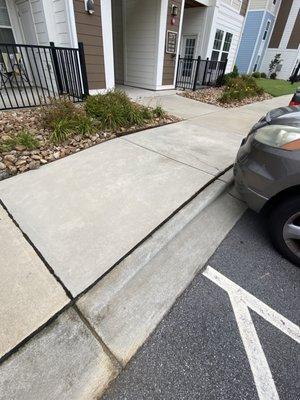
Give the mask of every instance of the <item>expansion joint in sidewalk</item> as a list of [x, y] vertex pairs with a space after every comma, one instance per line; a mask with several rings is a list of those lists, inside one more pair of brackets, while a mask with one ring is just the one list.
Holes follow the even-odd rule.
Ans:
[[111, 361], [116, 369], [117, 369], [119, 373], [123, 368], [124, 366], [121, 361], [117, 358], [109, 347], [104, 341], [87, 319], [76, 304], [73, 307], [77, 313], [82, 321], [89, 330], [91, 333], [100, 344], [104, 351]]
[[0, 204], [6, 212], [11, 220], [18, 229], [22, 234], [24, 238], [28, 243], [34, 250], [37, 255], [41, 260], [50, 273], [64, 290], [67, 296], [71, 301], [75, 299], [74, 298], [69, 290], [47, 261], [42, 254], [29, 237], [22, 229], [8, 209], [2, 200], [0, 198]]

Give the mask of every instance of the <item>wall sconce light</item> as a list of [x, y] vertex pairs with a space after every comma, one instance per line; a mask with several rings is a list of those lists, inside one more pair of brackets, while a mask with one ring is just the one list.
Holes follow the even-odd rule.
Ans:
[[171, 15], [174, 17], [178, 15], [178, 6], [177, 6], [173, 4], [171, 7]]
[[94, 0], [85, 0], [85, 11], [91, 15], [94, 14], [95, 10]]

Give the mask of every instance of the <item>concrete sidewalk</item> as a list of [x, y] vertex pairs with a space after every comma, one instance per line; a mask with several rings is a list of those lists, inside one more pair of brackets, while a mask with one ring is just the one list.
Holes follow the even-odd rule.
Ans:
[[[164, 296], [170, 289], [167, 284], [161, 295], [160, 306], [154, 307], [149, 299], [150, 315], [145, 323], [142, 319], [146, 312], [139, 314], [142, 295], [149, 292], [153, 297], [159, 282], [154, 280], [150, 291], [151, 276], [155, 274], [162, 281], [168, 282], [173, 266], [165, 262], [169, 257], [166, 249], [162, 259], [156, 257], [153, 265], [149, 262], [163, 244], [168, 249], [184, 248], [188, 235], [173, 243], [172, 238], [178, 234], [177, 225], [182, 228], [198, 215], [206, 202], [206, 196], [198, 198], [199, 204], [185, 221], [172, 226], [172, 234], [160, 237], [153, 236], [154, 230], [200, 190], [207, 185], [232, 164], [241, 141], [251, 125], [267, 110], [288, 103], [288, 96], [233, 110], [225, 110], [170, 94], [138, 99], [139, 101], [160, 104], [168, 111], [185, 118], [182, 122], [141, 132], [99, 145], [33, 171], [0, 182], [0, 199], [10, 215], [0, 209], [0, 241], [7, 244], [1, 255], [0, 271], [5, 278], [0, 281], [1, 326], [0, 335], [0, 357], [8, 358], [0, 368], [1, 383], [6, 387], [12, 376], [18, 381], [20, 374], [32, 384], [32, 371], [26, 367], [27, 357], [33, 360], [33, 371], [46, 381], [33, 391], [24, 397], [25, 389], [18, 386], [10, 395], [15, 399], [90, 399], [102, 390], [140, 346], [178, 295], [190, 281], [198, 266], [189, 258], [191, 265], [180, 282], [178, 274], [174, 276], [175, 289], [165, 303]], [[228, 210], [222, 210], [220, 219], [224, 221], [224, 230], [209, 241], [202, 256], [204, 261], [244, 210], [240, 203], [227, 200]], [[45, 396], [49, 381], [47, 373], [62, 355], [66, 358], [53, 371], [50, 382], [53, 394]], [[225, 183], [218, 179], [211, 190], [210, 200], [223, 192]], [[133, 261], [127, 256], [148, 237], [144, 250]], [[142, 288], [146, 289], [131, 301], [125, 314], [124, 305], [132, 294], [131, 288]], [[73, 371], [74, 386], [65, 388], [69, 369]], [[139, 338], [131, 334], [133, 320], [140, 329]], [[201, 219], [214, 227], [211, 217], [201, 214]], [[120, 291], [120, 297], [111, 299], [111, 289]], [[148, 266], [143, 274], [137, 269], [140, 264]], [[51, 349], [51, 356], [47, 356], [44, 366], [41, 359]], [[163, 277], [158, 274], [164, 264], [166, 269]], [[107, 300], [101, 296], [110, 288]], [[127, 336], [126, 349], [123, 341], [125, 331]], [[7, 399], [7, 394], [0, 393], [0, 399]], [[192, 250], [188, 240], [186, 254]], [[105, 281], [96, 282], [107, 273]], [[117, 263], [119, 268], [108, 274]], [[125, 284], [129, 285], [125, 291], [121, 290]], [[111, 307], [118, 312], [110, 314]], [[192, 224], [190, 228], [193, 233], [196, 229]], [[76, 367], [81, 360], [83, 367]], [[44, 323], [50, 326], [43, 330]], [[146, 244], [155, 237], [151, 245]], [[118, 320], [129, 324], [118, 324]]]

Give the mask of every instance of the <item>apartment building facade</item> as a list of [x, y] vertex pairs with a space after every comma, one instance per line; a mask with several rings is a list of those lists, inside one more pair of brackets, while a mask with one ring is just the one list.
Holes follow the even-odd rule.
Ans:
[[231, 70], [234, 64], [242, 30], [247, 3], [247, 0], [74, 0], [0, 0], [0, 43], [13, 43], [48, 46], [51, 41], [57, 46], [76, 48], [79, 42], [83, 43], [84, 47], [89, 88], [91, 94], [114, 88], [116, 84], [134, 86], [154, 90], [174, 89], [176, 82], [176, 73], [179, 56], [209, 58], [215, 60], [224, 60], [228, 58], [227, 71]]
[[279, 8], [281, 0], [249, 0], [242, 34], [237, 56], [236, 63], [240, 73], [248, 74], [259, 70], [261, 66], [271, 35]]
[[270, 61], [278, 54], [281, 54], [281, 62], [277, 69], [277, 78], [282, 79], [289, 79], [300, 63], [300, 0], [282, 0], [280, 6], [271, 36], [259, 69], [262, 72], [268, 73]]

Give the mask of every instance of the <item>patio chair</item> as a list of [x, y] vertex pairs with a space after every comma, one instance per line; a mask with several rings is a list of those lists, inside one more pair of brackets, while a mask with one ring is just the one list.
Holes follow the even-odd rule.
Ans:
[[18, 53], [9, 54], [2, 52], [2, 62], [0, 62], [0, 89], [2, 89], [8, 81], [13, 88], [13, 81], [16, 81], [18, 84], [18, 78], [24, 80], [29, 84], [29, 79], [23, 64], [22, 55]]

